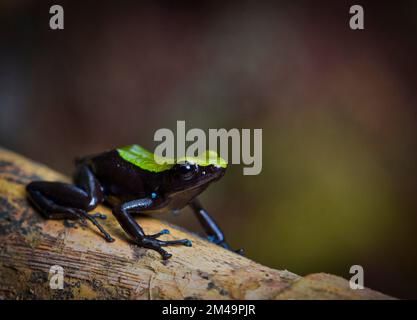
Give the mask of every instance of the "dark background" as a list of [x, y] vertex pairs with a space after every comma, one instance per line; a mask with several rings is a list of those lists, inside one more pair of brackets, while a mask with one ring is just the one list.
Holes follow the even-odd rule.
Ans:
[[[315, 272], [330, 272], [349, 278], [350, 265], [361, 264], [365, 271], [365, 285], [398, 297], [417, 298], [417, 214], [417, 160], [416, 63], [417, 1], [299, 1], [287, 2], [175, 1], [113, 1], [0, 1], [0, 144], [70, 175], [74, 157], [134, 143], [153, 149], [153, 133], [160, 128], [175, 128], [177, 120], [186, 120], [187, 128], [263, 128], [263, 172], [258, 176], [242, 176], [242, 166], [232, 166], [222, 181], [210, 187], [202, 197], [203, 202], [221, 224], [233, 247], [245, 247], [248, 257], [274, 268], [287, 269], [302, 275]], [[365, 31], [349, 30], [349, 6], [360, 3], [365, 9]], [[65, 31], [49, 30], [49, 7], [53, 4], [62, 4], [65, 11]], [[191, 229], [200, 231], [188, 209], [178, 218], [162, 217]]]

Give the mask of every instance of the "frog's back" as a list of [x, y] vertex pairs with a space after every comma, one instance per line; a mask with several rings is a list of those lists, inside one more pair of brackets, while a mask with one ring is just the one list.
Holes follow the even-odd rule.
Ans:
[[90, 168], [100, 183], [107, 198], [111, 202], [122, 202], [145, 197], [152, 193], [155, 188], [157, 189], [160, 183], [162, 177], [159, 175], [142, 169], [127, 161], [120, 156], [117, 150], [112, 150], [103, 153], [87, 157], [83, 160]]

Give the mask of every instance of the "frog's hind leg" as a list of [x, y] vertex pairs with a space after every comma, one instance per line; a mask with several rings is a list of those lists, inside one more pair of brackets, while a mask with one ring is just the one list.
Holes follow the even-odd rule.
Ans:
[[85, 168], [78, 168], [75, 180], [78, 186], [70, 184], [58, 182], [36, 181], [29, 183], [26, 188], [29, 199], [43, 216], [49, 219], [78, 219], [85, 223], [87, 219], [96, 226], [104, 236], [106, 240], [110, 242], [114, 240], [104, 229], [97, 220], [97, 218], [106, 218], [101, 214], [90, 214], [87, 212], [94, 209], [97, 205], [103, 201], [103, 195], [96, 179]]
[[80, 220], [85, 223], [86, 219], [90, 221], [100, 230], [108, 242], [115, 241], [104, 229], [96, 219], [106, 217], [102, 215], [90, 214], [86, 211], [89, 203], [87, 194], [81, 189], [73, 185], [59, 182], [35, 181], [27, 185], [26, 189], [28, 193], [28, 198], [45, 218], [58, 220], [63, 219]]

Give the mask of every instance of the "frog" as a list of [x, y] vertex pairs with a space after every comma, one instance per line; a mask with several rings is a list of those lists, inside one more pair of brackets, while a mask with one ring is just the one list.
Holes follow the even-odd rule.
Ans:
[[171, 232], [166, 228], [154, 234], [147, 234], [133, 216], [141, 214], [155, 214], [165, 212], [179, 213], [185, 206], [191, 208], [206, 234], [208, 240], [226, 249], [242, 254], [244, 249], [232, 250], [226, 241], [224, 234], [214, 219], [202, 205], [197, 197], [211, 184], [219, 180], [226, 174], [227, 162], [214, 151], [209, 150], [196, 157], [191, 156], [170, 160], [163, 159], [137, 144], [109, 150], [75, 159], [75, 169], [72, 183], [56, 181], [32, 181], [26, 185], [27, 196], [31, 204], [47, 219], [79, 220], [84, 226], [89, 221], [98, 229], [106, 241], [111, 242], [115, 240], [105, 229], [99, 221], [108, 217], [101, 213], [91, 213], [99, 204], [107, 205], [131, 242], [140, 247], [157, 251], [165, 261], [173, 255], [162, 247], [177, 245], [192, 247], [192, 242], [188, 239], [164, 240], [158, 238]]

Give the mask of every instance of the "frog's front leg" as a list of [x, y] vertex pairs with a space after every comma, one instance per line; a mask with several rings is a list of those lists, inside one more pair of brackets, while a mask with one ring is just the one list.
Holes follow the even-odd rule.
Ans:
[[[225, 237], [222, 231], [218, 225], [205, 209], [203, 208], [201, 204], [197, 199], [193, 199], [190, 205], [193, 211], [203, 228], [207, 235], [208, 240], [218, 245], [227, 249], [231, 250], [230, 246], [229, 246], [225, 240]], [[237, 250], [232, 250], [241, 255], [245, 252], [242, 248]]]
[[80, 165], [77, 169], [74, 179], [76, 185], [59, 182], [37, 181], [29, 183], [26, 187], [29, 199], [42, 215], [49, 219], [70, 219], [74, 220], [79, 219], [85, 223], [86, 219], [92, 222], [100, 231], [108, 242], [115, 241], [104, 229], [97, 220], [97, 218], [103, 219], [107, 216], [100, 214], [90, 214], [87, 212], [94, 209], [97, 205], [103, 201], [103, 197], [99, 183], [86, 165]]
[[161, 206], [161, 202], [165, 201], [160, 198], [155, 200], [149, 197], [150, 198], [145, 198], [131, 201], [118, 205], [113, 208], [113, 213], [116, 218], [124, 230], [138, 246], [148, 248], [156, 251], [160, 253], [164, 260], [169, 259], [172, 255], [164, 250], [162, 246], [180, 245], [191, 246], [192, 244], [190, 240], [186, 239], [167, 241], [163, 241], [156, 238], [164, 234], [169, 234], [169, 230], [165, 229], [153, 235], [146, 235], [141, 227], [132, 216], [132, 213], [142, 213], [157, 206]]

